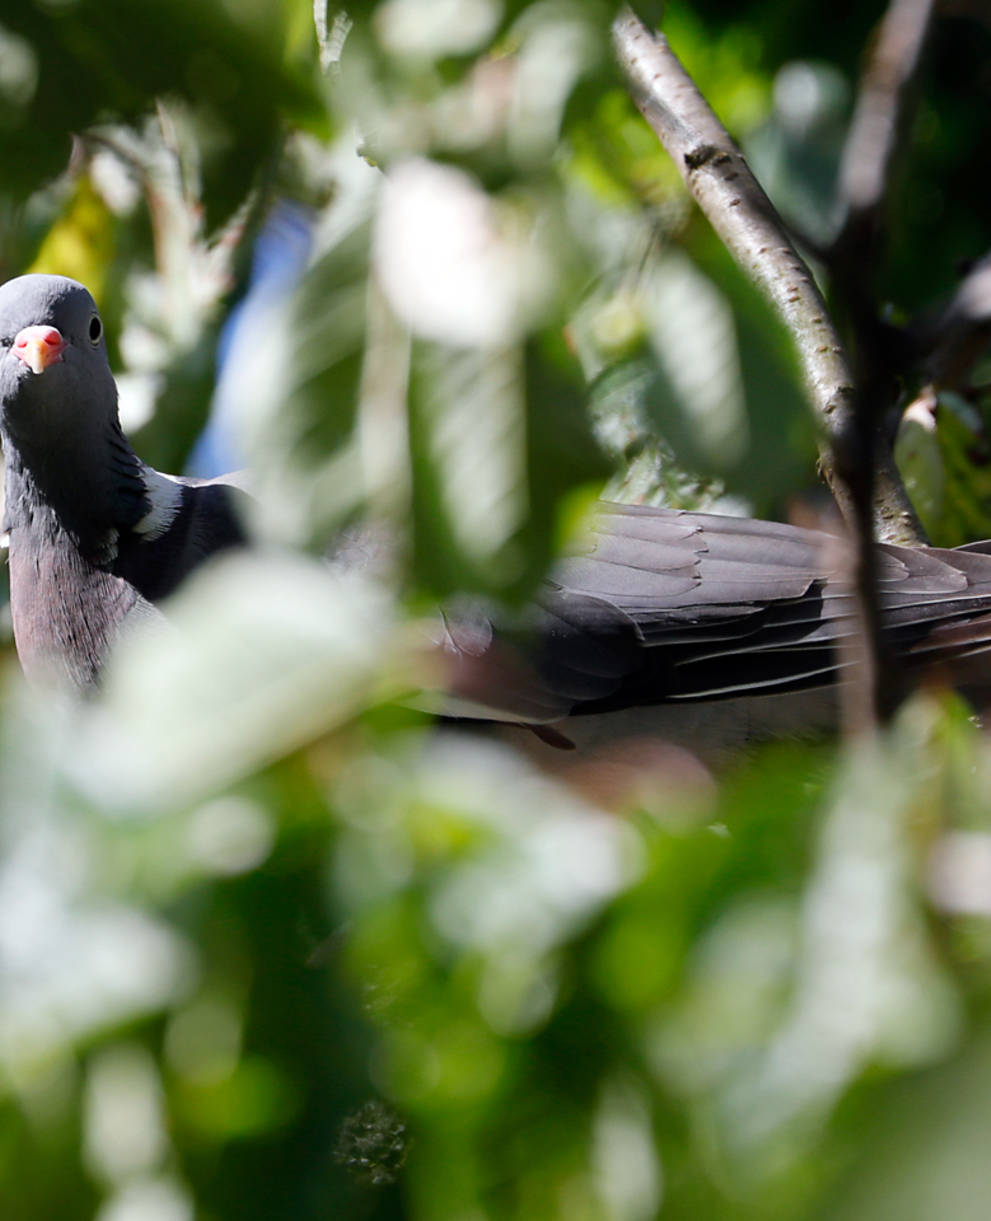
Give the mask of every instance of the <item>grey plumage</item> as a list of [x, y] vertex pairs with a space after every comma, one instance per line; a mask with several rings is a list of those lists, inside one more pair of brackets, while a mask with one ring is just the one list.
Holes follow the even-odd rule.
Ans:
[[128, 618], [152, 614], [151, 605], [173, 590], [196, 565], [213, 552], [244, 540], [235, 505], [236, 490], [221, 483], [176, 479], [154, 472], [139, 460], [119, 428], [116, 386], [109, 367], [100, 319], [93, 299], [83, 286], [63, 277], [28, 275], [0, 286], [0, 425], [5, 457], [5, 529], [8, 533], [12, 615], [18, 655], [28, 676], [62, 678], [83, 689], [95, 683], [109, 649]]
[[[762, 695], [767, 708], [782, 694], [828, 686], [852, 656], [843, 646], [857, 626], [842, 543], [830, 535], [780, 524], [632, 506], [603, 505], [584, 543], [557, 567], [540, 591], [522, 636], [500, 635], [483, 615], [441, 615], [436, 642], [449, 660], [451, 708], [460, 714], [542, 725], [593, 718], [652, 705], [680, 706]], [[114, 639], [128, 619], [154, 610], [206, 556], [243, 541], [234, 482], [179, 479], [154, 471], [138, 459], [120, 429], [114, 384], [94, 303], [83, 286], [58, 277], [26, 276], [0, 287], [0, 422], [6, 458], [12, 609], [18, 653], [28, 674], [55, 673], [84, 688], [94, 684]], [[991, 627], [991, 543], [955, 550], [879, 548], [880, 595], [886, 633], [907, 667], [940, 665], [951, 677], [979, 688], [986, 683]]]
[[[859, 628], [843, 541], [826, 533], [773, 523], [631, 506], [604, 506], [590, 537], [588, 554], [564, 561], [542, 594], [544, 650], [541, 663], [548, 685], [571, 699], [571, 713], [598, 713], [625, 706], [703, 700], [805, 689], [830, 683], [849, 658], [841, 646]], [[878, 580], [883, 621], [892, 646], [907, 667], [938, 664], [975, 688], [984, 682], [982, 661], [991, 644], [991, 557], [976, 546], [956, 550], [879, 546]]]

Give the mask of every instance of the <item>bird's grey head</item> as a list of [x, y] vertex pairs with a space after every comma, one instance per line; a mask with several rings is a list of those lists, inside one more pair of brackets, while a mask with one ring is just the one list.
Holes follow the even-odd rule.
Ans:
[[20, 445], [50, 444], [57, 436], [73, 444], [116, 420], [117, 404], [116, 389], [107, 358], [102, 323], [92, 296], [82, 284], [61, 276], [34, 274], [17, 277], [0, 286], [0, 402], [4, 431]]

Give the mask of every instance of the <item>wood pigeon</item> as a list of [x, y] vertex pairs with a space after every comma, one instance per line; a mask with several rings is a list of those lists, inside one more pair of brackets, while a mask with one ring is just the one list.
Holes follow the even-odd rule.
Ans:
[[[781, 524], [638, 506], [603, 504], [583, 545], [559, 564], [538, 593], [522, 650], [497, 633], [484, 613], [444, 613], [435, 640], [448, 664], [448, 709], [462, 715], [527, 724], [551, 743], [569, 745], [577, 725], [627, 716], [642, 730], [644, 708], [667, 706], [669, 727], [712, 721], [714, 702], [737, 701], [772, 708], [777, 695], [827, 688], [851, 657], [842, 645], [856, 630], [855, 605], [839, 540], [828, 534]], [[28, 275], [0, 286], [0, 379], [13, 623], [17, 650], [28, 676], [57, 674], [83, 689], [93, 686], [116, 635], [131, 616], [159, 614], [156, 607], [203, 558], [244, 541], [234, 477], [200, 481], [163, 475], [138, 459], [121, 430], [99, 313], [84, 286], [62, 277]], [[942, 665], [956, 680], [981, 686], [991, 652], [991, 543], [953, 550], [879, 546], [879, 582], [884, 621], [891, 642], [907, 665]]]
[[108, 362], [101, 319], [89, 291], [71, 279], [45, 275], [25, 275], [0, 286], [0, 424], [5, 460], [5, 531], [9, 539], [11, 605], [15, 642], [24, 671], [31, 678], [61, 678], [84, 690], [95, 683], [109, 648], [127, 620], [157, 614], [153, 606], [172, 592], [198, 563], [218, 550], [245, 541], [236, 505], [239, 493], [229, 480], [196, 480], [164, 475], [144, 464], [132, 450], [119, 424], [116, 387]]

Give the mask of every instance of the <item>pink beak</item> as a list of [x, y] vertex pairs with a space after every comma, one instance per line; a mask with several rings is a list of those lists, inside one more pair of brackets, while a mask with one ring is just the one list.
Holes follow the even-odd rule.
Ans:
[[15, 337], [12, 350], [15, 356], [22, 361], [36, 374], [40, 374], [51, 365], [62, 361], [62, 354], [66, 345], [61, 334], [57, 328], [44, 325], [33, 325], [22, 329]]

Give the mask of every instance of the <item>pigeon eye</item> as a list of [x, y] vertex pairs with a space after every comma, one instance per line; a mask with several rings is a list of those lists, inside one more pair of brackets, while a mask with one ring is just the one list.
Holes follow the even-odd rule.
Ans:
[[98, 315], [94, 314], [90, 320], [88, 330], [89, 339], [94, 344], [98, 343], [101, 338], [103, 331], [101, 320]]

